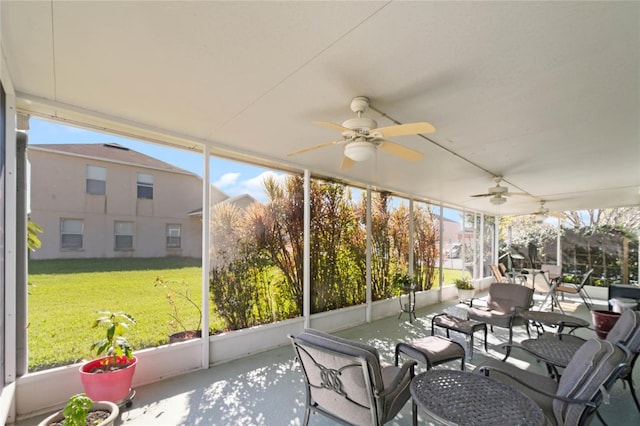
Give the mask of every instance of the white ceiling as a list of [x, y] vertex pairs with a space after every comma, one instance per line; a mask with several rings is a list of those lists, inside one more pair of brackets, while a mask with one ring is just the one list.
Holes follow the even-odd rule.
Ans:
[[[182, 2], [29, 2], [4, 0], [0, 3], [2, 49], [21, 109], [151, 137], [163, 132], [165, 139], [180, 144], [204, 143], [227, 152], [236, 152], [327, 175], [494, 214], [535, 212], [542, 198], [551, 210], [640, 205], [640, 2]], [[438, 130], [430, 135], [394, 137], [394, 141], [426, 154], [422, 162], [409, 163], [382, 151], [373, 159], [341, 172], [342, 145], [331, 146], [289, 158], [288, 152], [337, 138], [336, 131], [311, 124], [315, 120], [339, 123], [354, 116], [348, 104], [357, 95], [369, 96], [372, 106], [399, 122], [429, 121]], [[511, 192], [527, 192], [537, 199], [510, 197], [507, 203], [496, 207], [486, 198], [471, 198], [493, 185], [492, 175], [503, 175]], [[368, 111], [381, 127], [394, 124], [389, 119]]]

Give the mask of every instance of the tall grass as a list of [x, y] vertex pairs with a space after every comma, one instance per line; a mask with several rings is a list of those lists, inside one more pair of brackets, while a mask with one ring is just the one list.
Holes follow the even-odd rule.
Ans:
[[[105, 310], [125, 312], [135, 318], [138, 324], [130, 330], [128, 337], [135, 350], [167, 343], [169, 334], [178, 331], [171, 324], [172, 309], [168, 302], [166, 289], [155, 285], [156, 278], [160, 277], [166, 281], [185, 282], [194, 300], [199, 304], [202, 296], [200, 259], [178, 258], [146, 259], [132, 258], [128, 259], [74, 259], [29, 261], [28, 334], [28, 362], [30, 371], [73, 363], [91, 356], [89, 349], [92, 343], [102, 337], [104, 330], [92, 329], [91, 324], [99, 311]], [[186, 301], [174, 297], [177, 308], [187, 327], [196, 327], [198, 323], [198, 312]], [[217, 313], [211, 312], [212, 324], [216, 325]]]

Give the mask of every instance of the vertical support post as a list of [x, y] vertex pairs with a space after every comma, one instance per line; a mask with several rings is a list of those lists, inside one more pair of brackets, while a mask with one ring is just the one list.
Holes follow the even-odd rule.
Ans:
[[[444, 209], [442, 203], [440, 203], [439, 208], [439, 265], [439, 278], [438, 297], [438, 301], [442, 303], [443, 297], [444, 274], [443, 272], [444, 258], [443, 260], [444, 250], [443, 232], [444, 230]], [[463, 241], [464, 243], [464, 236]], [[464, 231], [464, 225], [463, 228]]]
[[409, 203], [409, 228], [408, 251], [408, 272], [409, 276], [413, 278], [414, 274], [414, 200], [410, 198]]
[[310, 170], [306, 169], [304, 172], [304, 193], [303, 197], [304, 197], [303, 238], [303, 313], [305, 328], [310, 328], [310, 305], [311, 301], [310, 276], [310, 202], [310, 189], [311, 185], [310, 176]]
[[210, 236], [210, 214], [211, 210], [210, 201], [210, 156], [208, 148], [204, 145], [203, 150], [203, 171], [202, 194], [202, 278], [202, 298], [201, 302], [202, 308], [202, 325], [201, 342], [202, 346], [201, 359], [201, 364], [202, 368], [208, 368], [210, 363], [209, 336], [209, 295], [210, 245], [212, 242]]
[[367, 323], [371, 322], [372, 286], [372, 264], [371, 255], [372, 235], [371, 237], [372, 229], [372, 193], [371, 186], [367, 186], [366, 205], [366, 321]]

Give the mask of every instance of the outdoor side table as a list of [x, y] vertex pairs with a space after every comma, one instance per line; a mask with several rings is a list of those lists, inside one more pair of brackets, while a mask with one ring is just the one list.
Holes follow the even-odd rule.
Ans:
[[495, 379], [476, 373], [454, 370], [429, 370], [414, 377], [410, 385], [410, 392], [415, 403], [430, 416], [446, 425], [482, 426], [487, 425], [543, 425], [545, 421], [543, 411], [530, 397], [510, 386]]

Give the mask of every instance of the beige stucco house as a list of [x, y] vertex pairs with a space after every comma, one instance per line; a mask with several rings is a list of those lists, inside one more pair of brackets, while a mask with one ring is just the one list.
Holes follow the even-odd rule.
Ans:
[[[30, 255], [34, 259], [67, 258], [201, 256], [201, 215], [188, 214], [202, 207], [202, 179], [195, 174], [117, 144], [53, 144], [49, 145], [29, 145], [27, 154], [30, 164], [30, 218], [44, 229], [40, 237], [43, 246]], [[215, 198], [225, 199], [225, 193], [215, 190]]]

